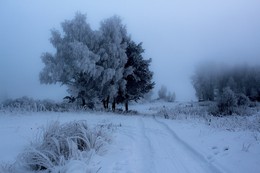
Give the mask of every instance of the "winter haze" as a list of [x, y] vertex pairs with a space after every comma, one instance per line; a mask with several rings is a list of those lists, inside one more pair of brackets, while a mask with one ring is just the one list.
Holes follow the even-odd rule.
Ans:
[[116, 14], [120, 16], [127, 27], [128, 32], [136, 42], [143, 42], [143, 46], [146, 50], [145, 57], [153, 59], [151, 70], [154, 72], [154, 81], [156, 82], [155, 95], [162, 84], [167, 86], [168, 90], [176, 92], [177, 100], [195, 100], [195, 94], [190, 81], [190, 77], [193, 73], [195, 68], [200, 62], [209, 61], [232, 64], [239, 63], [260, 64], [260, 13], [259, 9], [260, 5], [260, 0], [200, 0], [196, 1], [188, 0], [163, 0], [159, 1], [153, 0], [127, 0], [123, 1], [119, 0], [104, 1], [104, 0], [89, 1], [83, 0], [66, 1], [58, 0], [54, 1], [48, 0], [25, 0], [21, 1], [17, 0], [0, 1], [0, 19], [1, 23], [0, 32], [0, 98], [11, 98], [20, 97], [25, 95], [37, 98], [42, 98], [61, 99], [65, 94], [65, 87], [41, 85], [39, 81], [39, 73], [43, 67], [40, 57], [43, 52], [55, 52], [49, 41], [51, 28], [61, 29], [59, 24], [67, 19], [72, 19], [77, 11], [87, 14], [87, 19], [93, 29], [97, 29], [101, 21]]

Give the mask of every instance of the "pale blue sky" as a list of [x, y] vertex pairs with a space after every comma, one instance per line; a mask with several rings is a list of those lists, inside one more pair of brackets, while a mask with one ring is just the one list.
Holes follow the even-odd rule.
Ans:
[[40, 85], [38, 78], [39, 73], [43, 67], [40, 58], [41, 54], [46, 51], [55, 52], [49, 43], [50, 29], [55, 28], [60, 29], [60, 23], [66, 19], [73, 19], [76, 10], [87, 14], [88, 21], [91, 25], [93, 29], [97, 29], [101, 20], [116, 14], [122, 17], [123, 23], [127, 25], [128, 31], [136, 42], [143, 42], [143, 46], [146, 50], [145, 57], [153, 59], [152, 66], [154, 73], [154, 79], [156, 83], [156, 91], [161, 85], [165, 85], [171, 91], [175, 91], [178, 100], [195, 100], [195, 96], [194, 91], [190, 83], [190, 79], [195, 67], [199, 62], [206, 61], [226, 62], [230, 64], [239, 63], [260, 63], [260, 0], [196, 0], [125, 0], [97, 0], [93, 1], [89, 0], [8, 0], [0, 2], [0, 19], [1, 23], [0, 32], [0, 97], [19, 97], [25, 95], [37, 98], [43, 98], [60, 99], [65, 95], [64, 88], [60, 89], [59, 86], [52, 86]]

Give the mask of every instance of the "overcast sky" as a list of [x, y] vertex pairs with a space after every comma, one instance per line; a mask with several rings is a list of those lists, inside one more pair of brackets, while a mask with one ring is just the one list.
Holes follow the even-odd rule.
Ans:
[[195, 100], [195, 94], [190, 81], [190, 76], [193, 74], [195, 66], [199, 63], [205, 61], [226, 62], [230, 64], [239, 63], [247, 63], [249, 64], [260, 63], [260, 0], [108, 0], [5, 0], [0, 0], [0, 7], [0, 97], [7, 97], [11, 98], [20, 97], [26, 95], [30, 97], [39, 98], [61, 99], [65, 94], [65, 88], [60, 88], [60, 85], [54, 86], [41, 85], [38, 78], [40, 72], [43, 67], [40, 57], [43, 52], [55, 52], [49, 41], [50, 35], [50, 29], [55, 28], [60, 29], [60, 23], [67, 19], [72, 19], [77, 11], [87, 14], [87, 19], [93, 29], [98, 29], [100, 21], [115, 14], [121, 16], [123, 23], [127, 26], [128, 32], [136, 42], [143, 42], [143, 46], [146, 50], [145, 57], [154, 59], [151, 68], [154, 72], [154, 80], [156, 83], [156, 94], [161, 85], [167, 86], [168, 90], [176, 92], [177, 100]]

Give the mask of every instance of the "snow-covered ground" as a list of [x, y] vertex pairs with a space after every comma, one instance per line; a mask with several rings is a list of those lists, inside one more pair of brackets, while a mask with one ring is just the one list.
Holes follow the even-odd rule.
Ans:
[[242, 173], [246, 172], [255, 173], [260, 173], [260, 135], [258, 131], [242, 130], [234, 130], [212, 127], [201, 121], [186, 119], [168, 120], [162, 118], [162, 115], [156, 115], [157, 112], [164, 104], [167, 108], [169, 103], [153, 103], [155, 104], [133, 105], [130, 107], [138, 111], [141, 115], [122, 115], [102, 112], [62, 113], [8, 113], [0, 114], [0, 160], [3, 164], [15, 162], [16, 156], [33, 141], [41, 129], [52, 121], [67, 122], [77, 120], [86, 120], [91, 127], [101, 123], [113, 123], [117, 128], [112, 134], [112, 142], [105, 147], [105, 153], [93, 155], [90, 162], [86, 164], [79, 161], [72, 161], [68, 164], [67, 172], [86, 172], [86, 166], [97, 169], [93, 172], [112, 173], [138, 173], [175, 172], [182, 173], [187, 172], [202, 173], [219, 172]]

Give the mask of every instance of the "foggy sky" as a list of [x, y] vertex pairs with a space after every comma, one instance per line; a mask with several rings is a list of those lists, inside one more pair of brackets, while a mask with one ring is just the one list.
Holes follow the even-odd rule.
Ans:
[[260, 0], [159, 0], [112, 0], [108, 1], [104, 0], [75, 0], [71, 1], [67, 0], [9, 0], [0, 2], [0, 97], [7, 97], [11, 98], [20, 97], [26, 95], [30, 97], [39, 98], [62, 99], [65, 94], [65, 87], [60, 88], [60, 85], [41, 85], [38, 77], [40, 72], [43, 67], [40, 57], [43, 52], [55, 52], [49, 41], [50, 35], [50, 29], [55, 28], [61, 30], [60, 23], [67, 19], [72, 19], [77, 11], [87, 14], [87, 21], [93, 29], [98, 29], [99, 23], [103, 20], [116, 14], [120, 16], [127, 27], [128, 32], [136, 42], [143, 42], [143, 46], [145, 50], [145, 57], [153, 59], [151, 70], [154, 72], [154, 81], [156, 82], [155, 95], [162, 84], [167, 86], [168, 90], [176, 92], [177, 100], [195, 100], [195, 94], [190, 82], [190, 76], [192, 75], [197, 64], [204, 61], [208, 61], [223, 62], [231, 64], [238, 63], [247, 63], [249, 64], [260, 63]]

